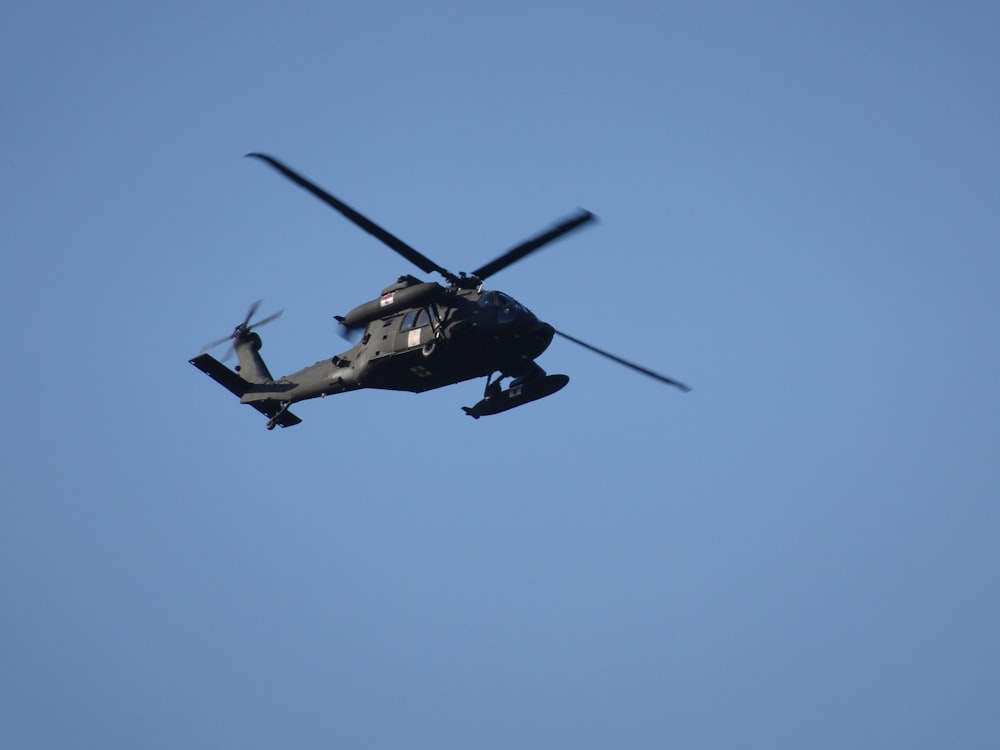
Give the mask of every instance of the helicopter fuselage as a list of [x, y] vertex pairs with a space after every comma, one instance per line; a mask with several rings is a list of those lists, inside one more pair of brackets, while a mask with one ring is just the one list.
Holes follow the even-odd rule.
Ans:
[[[258, 353], [261, 345], [259, 335], [251, 332], [245, 341], [237, 341], [236, 348], [240, 361], [238, 372], [251, 377], [252, 386], [240, 399], [247, 403], [272, 400], [289, 403], [365, 388], [406, 391], [417, 393], [493, 374], [525, 379], [546, 374], [533, 360], [543, 353], [554, 337], [554, 328], [538, 319], [531, 311], [503, 292], [474, 289], [447, 289], [434, 283], [435, 294], [425, 294], [428, 303], [417, 308], [386, 303], [383, 307], [388, 313], [367, 321], [362, 337], [351, 349], [272, 381]], [[396, 294], [405, 299], [405, 290], [426, 285], [411, 277], [403, 277], [380, 296], [374, 303]], [[374, 304], [367, 303], [354, 309], [359, 310]]]

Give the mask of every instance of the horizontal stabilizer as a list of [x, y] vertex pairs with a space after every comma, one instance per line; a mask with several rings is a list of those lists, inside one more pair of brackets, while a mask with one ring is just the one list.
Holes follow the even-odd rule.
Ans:
[[201, 370], [238, 397], [242, 397], [250, 388], [250, 384], [229, 368], [207, 353], [203, 353], [188, 361], [196, 367]]
[[[196, 367], [238, 397], [242, 398], [250, 389], [251, 385], [238, 374], [208, 354], [204, 353], [188, 361]], [[299, 424], [302, 420], [288, 410], [281, 411], [279, 406], [273, 401], [256, 401], [250, 402], [251, 406], [283, 428]]]
[[251, 406], [269, 418], [274, 419], [274, 423], [284, 428], [299, 424], [303, 420], [287, 410], [281, 412], [273, 402], [250, 402]]

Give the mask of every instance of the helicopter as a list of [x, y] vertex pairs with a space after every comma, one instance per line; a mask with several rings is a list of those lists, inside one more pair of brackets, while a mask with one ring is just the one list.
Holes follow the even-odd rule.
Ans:
[[[475, 419], [504, 412], [558, 392], [570, 381], [568, 375], [548, 374], [536, 361], [556, 335], [667, 385], [689, 392], [688, 385], [593, 346], [551, 326], [505, 292], [484, 289], [485, 280], [535, 251], [596, 219], [593, 214], [582, 209], [469, 273], [454, 274], [273, 157], [260, 153], [250, 153], [343, 215], [425, 273], [438, 273], [446, 283], [423, 281], [409, 274], [400, 277], [377, 297], [336, 318], [346, 339], [361, 334], [350, 349], [275, 380], [260, 354], [262, 340], [256, 329], [278, 318], [282, 311], [252, 322], [261, 302], [255, 302], [231, 334], [211, 343], [189, 362], [267, 418], [266, 429], [292, 426], [303, 421], [288, 409], [298, 402], [366, 388], [419, 393], [483, 376], [487, 379], [482, 397], [474, 406], [461, 409]], [[228, 341], [231, 347], [221, 362], [207, 351]], [[232, 370], [225, 363], [235, 352], [239, 363]]]

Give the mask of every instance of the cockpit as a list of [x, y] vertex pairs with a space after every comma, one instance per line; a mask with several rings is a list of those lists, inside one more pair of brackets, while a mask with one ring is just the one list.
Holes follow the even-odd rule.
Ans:
[[477, 303], [480, 309], [493, 308], [498, 308], [498, 323], [505, 323], [510, 322], [517, 318], [519, 313], [529, 316], [534, 317], [528, 309], [508, 295], [497, 291], [487, 291], [482, 293]]

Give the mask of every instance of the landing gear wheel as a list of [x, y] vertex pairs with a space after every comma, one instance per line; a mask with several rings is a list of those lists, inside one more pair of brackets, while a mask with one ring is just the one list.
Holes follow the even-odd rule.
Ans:
[[273, 430], [275, 426], [279, 423], [279, 419], [286, 413], [292, 402], [280, 402], [280, 407], [276, 413], [268, 420], [265, 426], [268, 431]]
[[444, 348], [444, 343], [437, 339], [432, 339], [423, 346], [421, 350], [422, 356], [427, 359], [432, 359], [441, 353]]

